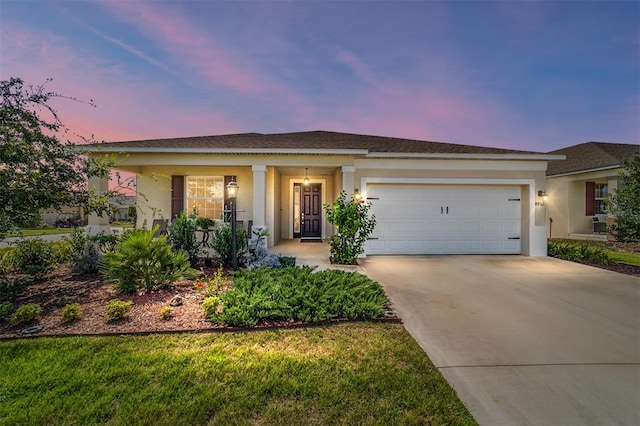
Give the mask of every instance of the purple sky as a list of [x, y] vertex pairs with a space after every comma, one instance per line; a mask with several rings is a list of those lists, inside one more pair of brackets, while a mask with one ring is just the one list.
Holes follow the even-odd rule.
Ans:
[[327, 130], [509, 148], [544, 152], [588, 141], [640, 143], [640, 1], [547, 1], [277, 2], [121, 1], [101, 2], [0, 0], [0, 80], [18, 76], [35, 85], [53, 77], [49, 89], [71, 96], [94, 100], [98, 108], [59, 99], [54, 103], [66, 125], [78, 133], [108, 141], [249, 132], [271, 133], [316, 130]]

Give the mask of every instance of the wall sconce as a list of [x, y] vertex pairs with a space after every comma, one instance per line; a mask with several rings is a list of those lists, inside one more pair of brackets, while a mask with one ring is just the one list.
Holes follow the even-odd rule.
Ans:
[[358, 191], [360, 190], [356, 188], [354, 191], [354, 195], [353, 196], [354, 200], [358, 202], [362, 201], [362, 194]]
[[309, 185], [310, 181], [310, 180], [308, 176], [308, 168], [305, 168], [305, 176], [303, 182], [305, 186]]
[[546, 192], [547, 191], [539, 190], [538, 192], [538, 196], [542, 198], [544, 202], [547, 202], [548, 200], [548, 196]]

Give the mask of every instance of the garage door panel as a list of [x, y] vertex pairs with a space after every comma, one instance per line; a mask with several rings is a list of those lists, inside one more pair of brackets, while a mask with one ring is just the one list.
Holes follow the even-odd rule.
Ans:
[[520, 253], [520, 239], [508, 240], [520, 237], [521, 223], [520, 187], [511, 187], [456, 185], [371, 185], [367, 190], [372, 206], [372, 213], [376, 215], [377, 224], [373, 237], [378, 239], [368, 243], [367, 254], [405, 254]]

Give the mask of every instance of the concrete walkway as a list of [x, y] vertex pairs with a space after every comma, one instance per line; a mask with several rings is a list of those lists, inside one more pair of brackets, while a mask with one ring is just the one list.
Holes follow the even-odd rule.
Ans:
[[640, 425], [640, 278], [550, 258], [533, 258], [517, 256], [453, 256], [387, 257], [367, 257], [363, 264], [365, 273], [382, 284], [404, 324], [466, 404], [476, 419], [483, 425]]

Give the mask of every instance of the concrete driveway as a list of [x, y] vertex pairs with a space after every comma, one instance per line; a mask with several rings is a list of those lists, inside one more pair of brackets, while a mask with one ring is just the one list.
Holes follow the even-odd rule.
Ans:
[[517, 256], [432, 256], [404, 257], [370, 256], [363, 263], [364, 273], [382, 284], [407, 329], [427, 353], [438, 369], [455, 389], [481, 425], [640, 425], [640, 279], [595, 268], [550, 258], [533, 258]]

